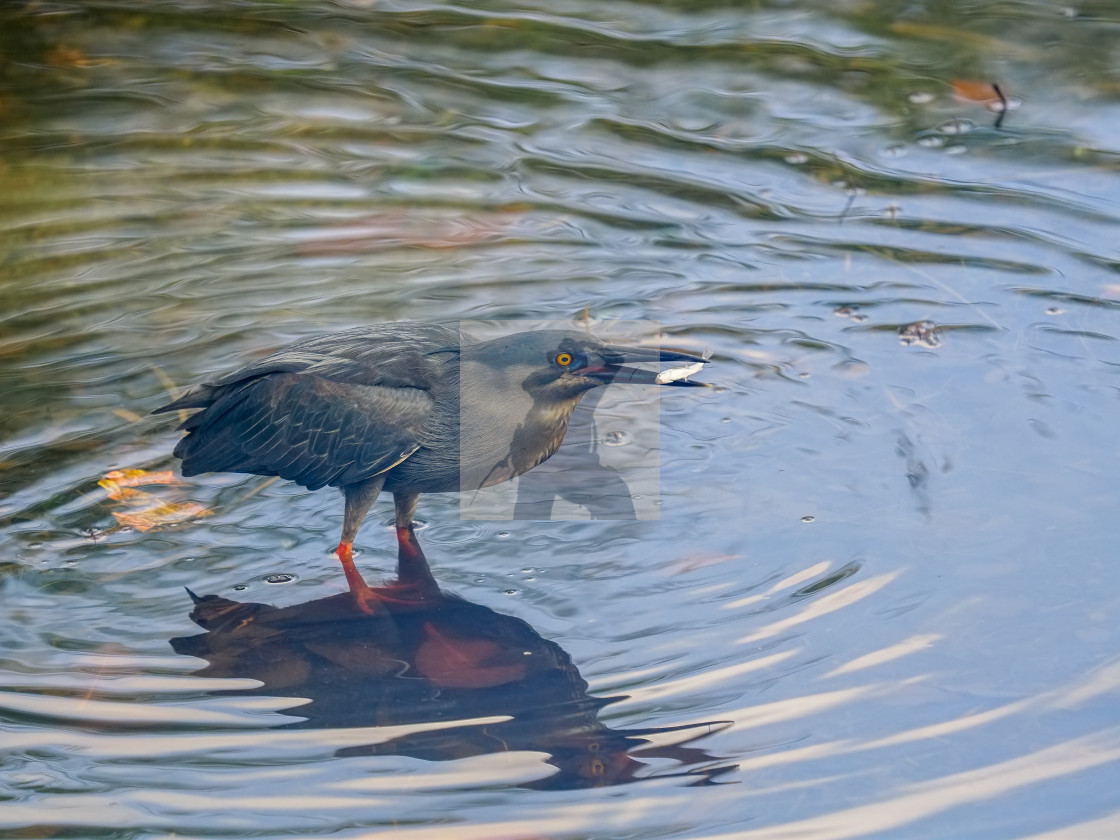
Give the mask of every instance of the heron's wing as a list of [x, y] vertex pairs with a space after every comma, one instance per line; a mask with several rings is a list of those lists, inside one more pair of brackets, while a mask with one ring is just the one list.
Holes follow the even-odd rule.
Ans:
[[286, 373], [303, 373], [333, 382], [362, 386], [379, 386], [392, 389], [431, 389], [437, 387], [446, 362], [457, 355], [460, 341], [471, 339], [464, 332], [444, 326], [403, 322], [362, 327], [302, 341], [242, 367], [209, 383], [195, 387], [175, 400], [154, 410], [153, 414], [211, 406], [224, 390], [247, 384], [250, 380]]
[[418, 436], [434, 405], [427, 390], [342, 383], [303, 373], [278, 373], [208, 390], [206, 408], [188, 418], [180, 427], [189, 433], [177, 444], [174, 454], [182, 459], [184, 476], [208, 472], [241, 472], [280, 476], [315, 490], [326, 485], [340, 486], [362, 481], [390, 469], [418, 449]]
[[459, 331], [438, 325], [398, 322], [363, 327], [299, 342], [222, 377], [211, 384], [219, 386], [273, 373], [296, 372], [308, 373], [337, 382], [395, 387], [431, 387], [433, 374], [438, 368], [432, 364], [432, 356], [442, 351], [457, 350], [463, 334]]

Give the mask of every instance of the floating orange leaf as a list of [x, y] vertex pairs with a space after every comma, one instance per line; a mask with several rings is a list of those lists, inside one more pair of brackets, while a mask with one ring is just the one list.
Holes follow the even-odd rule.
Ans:
[[953, 94], [959, 100], [985, 105], [1000, 103], [1004, 101], [994, 83], [957, 79], [951, 82]]
[[106, 491], [110, 499], [120, 500], [141, 497], [148, 495], [130, 488], [154, 484], [167, 485], [178, 485], [182, 484], [171, 471], [166, 471], [153, 473], [139, 469], [110, 471], [104, 478], [97, 483]]
[[127, 513], [111, 512], [120, 525], [132, 527], [140, 531], [147, 531], [157, 527], [175, 525], [208, 515], [213, 513], [198, 503], [188, 501], [165, 503]]
[[140, 469], [127, 469], [108, 472], [98, 483], [112, 500], [126, 503], [130, 509], [125, 512], [112, 511], [120, 527], [129, 526], [141, 531], [147, 531], [157, 527], [174, 525], [211, 514], [210, 510], [195, 502], [168, 500], [150, 492], [136, 488], [151, 485], [182, 487], [183, 483], [171, 471], [151, 472]]

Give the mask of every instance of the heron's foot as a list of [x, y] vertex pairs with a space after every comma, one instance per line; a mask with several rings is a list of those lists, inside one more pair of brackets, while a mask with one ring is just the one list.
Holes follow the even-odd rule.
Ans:
[[348, 586], [358, 608], [369, 616], [383, 609], [378, 595], [365, 581], [358, 571], [354, 563], [351, 543], [342, 542], [335, 551], [341, 563]]

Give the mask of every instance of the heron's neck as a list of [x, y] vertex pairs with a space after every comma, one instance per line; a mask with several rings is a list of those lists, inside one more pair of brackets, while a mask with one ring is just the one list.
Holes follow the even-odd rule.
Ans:
[[500, 483], [522, 474], [544, 461], [557, 451], [566, 433], [571, 415], [579, 399], [578, 395], [564, 401], [534, 402], [525, 392], [500, 391], [507, 399], [470, 399], [465, 394], [460, 407], [460, 454], [462, 489], [475, 489]]

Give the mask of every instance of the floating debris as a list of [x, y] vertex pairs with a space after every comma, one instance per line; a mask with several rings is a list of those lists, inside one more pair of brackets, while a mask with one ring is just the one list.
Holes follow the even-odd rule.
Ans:
[[859, 307], [855, 305], [842, 305], [834, 310], [833, 314], [838, 317], [848, 318], [858, 322], [866, 321], [869, 317], [859, 311]]
[[939, 330], [935, 322], [924, 320], [901, 326], [898, 332], [902, 344], [908, 346], [915, 344], [930, 348], [936, 348], [942, 344]]
[[160, 503], [132, 512], [125, 513], [113, 511], [112, 514], [122, 528], [130, 527], [142, 532], [148, 531], [155, 528], [181, 524], [202, 517], [210, 515], [212, 512], [200, 504], [194, 502], [186, 501], [182, 502]]
[[130, 528], [143, 532], [159, 527], [181, 524], [194, 519], [210, 515], [212, 512], [199, 503], [166, 498], [166, 491], [161, 495], [137, 488], [152, 485], [179, 487], [185, 486], [171, 471], [151, 472], [141, 469], [127, 469], [110, 471], [98, 483], [106, 492], [109, 499], [123, 503], [128, 508], [123, 511], [110, 511], [118, 523], [116, 529], [124, 530]]
[[985, 106], [998, 114], [992, 127], [999, 130], [1008, 111], [1017, 109], [1021, 103], [1018, 99], [1010, 99], [996, 82], [980, 82], [969, 80], [952, 80], [953, 94], [958, 100]]
[[291, 583], [298, 580], [298, 576], [294, 574], [284, 573], [273, 573], [264, 576], [260, 579], [262, 583], [273, 585], [281, 585]]
[[140, 469], [130, 469], [126, 470], [115, 470], [108, 473], [98, 482], [99, 486], [105, 489], [109, 498], [118, 501], [143, 497], [145, 493], [132, 489], [136, 487], [154, 484], [167, 485], [178, 485], [182, 484], [171, 471], [155, 472], [150, 472]]

